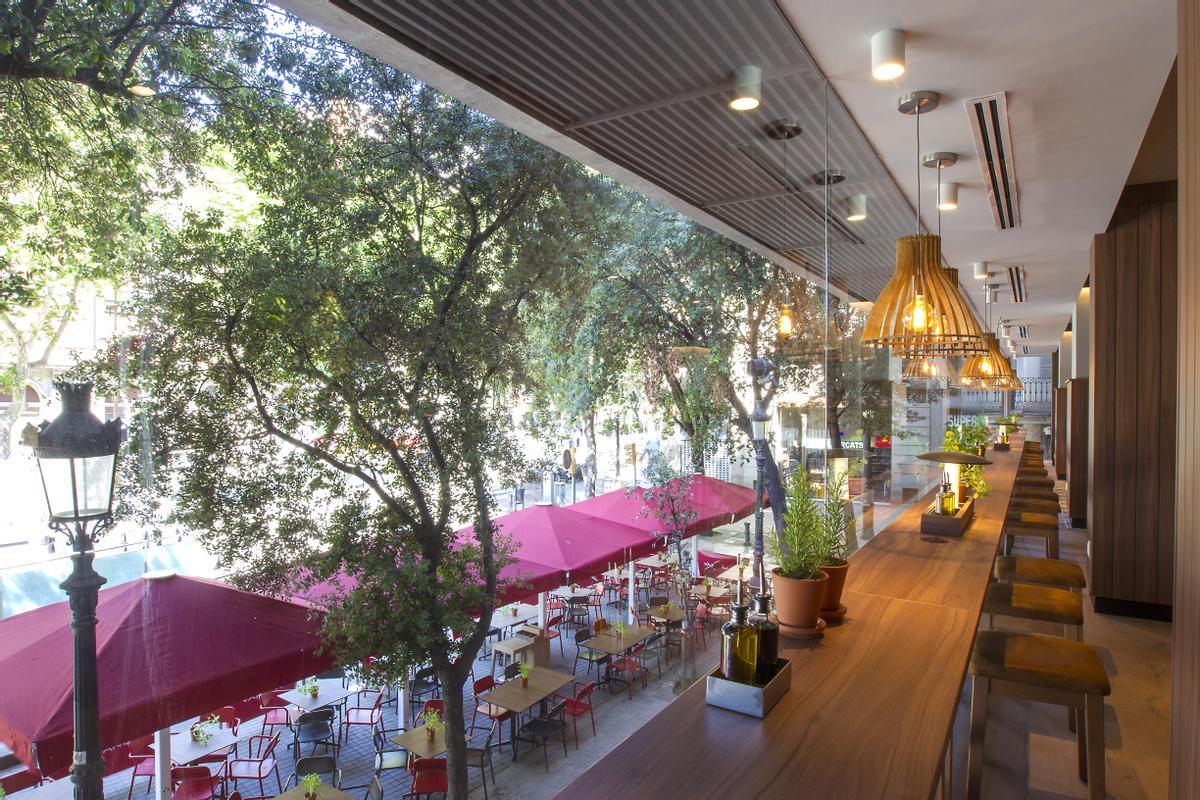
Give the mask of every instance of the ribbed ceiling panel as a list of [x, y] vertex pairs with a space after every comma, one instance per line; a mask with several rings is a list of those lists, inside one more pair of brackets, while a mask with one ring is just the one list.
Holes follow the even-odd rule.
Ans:
[[[589, 2], [534, 0], [495, 0], [474, 2], [334, 0], [339, 5], [419, 53], [439, 63], [536, 118], [792, 260], [823, 271], [827, 223], [831, 277], [853, 294], [874, 298], [892, 271], [895, 237], [912, 232], [913, 211], [856, 124], [826, 82], [774, 0], [593, 0]], [[739, 114], [726, 108], [730, 72], [743, 63], [763, 68], [763, 103], [757, 111]], [[804, 133], [786, 144], [767, 139], [762, 128], [773, 119], [797, 118]], [[846, 198], [859, 192], [868, 196], [868, 221], [854, 224], [844, 222]], [[828, 189], [830, 213], [825, 214], [826, 189], [813, 182], [814, 174], [827, 168], [843, 170], [847, 180]]]

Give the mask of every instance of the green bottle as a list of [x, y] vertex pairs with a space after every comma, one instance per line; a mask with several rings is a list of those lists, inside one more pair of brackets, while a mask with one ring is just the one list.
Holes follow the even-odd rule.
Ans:
[[721, 673], [726, 680], [747, 684], [754, 684], [758, 676], [759, 646], [759, 630], [748, 623], [748, 608], [743, 601], [742, 582], [738, 581], [736, 598], [732, 607], [732, 618], [722, 626]]

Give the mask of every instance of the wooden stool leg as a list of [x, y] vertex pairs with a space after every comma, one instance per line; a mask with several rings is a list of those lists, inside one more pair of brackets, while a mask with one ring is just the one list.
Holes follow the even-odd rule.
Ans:
[[1068, 708], [1071, 731], [1076, 733], [1078, 770], [1079, 780], [1087, 782], [1087, 741], [1086, 728], [1084, 722], [1084, 708]]
[[1105, 800], [1105, 755], [1104, 732], [1104, 704], [1102, 695], [1087, 695], [1085, 699], [1084, 724], [1087, 742], [1087, 778], [1090, 800]]
[[968, 800], [979, 800], [981, 792], [989, 687], [990, 679], [973, 676], [969, 731], [967, 789], [966, 796]]
[[1048, 558], [1057, 560], [1059, 557], [1059, 543], [1058, 528], [1048, 533], [1046, 537]]

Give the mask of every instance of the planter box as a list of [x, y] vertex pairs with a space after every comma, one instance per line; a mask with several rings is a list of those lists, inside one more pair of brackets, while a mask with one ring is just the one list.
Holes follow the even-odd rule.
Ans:
[[921, 516], [920, 527], [921, 532], [936, 535], [961, 537], [973, 518], [974, 497], [970, 497], [965, 503], [961, 504], [953, 517], [936, 513], [937, 501], [935, 500]]
[[780, 658], [777, 662], [777, 673], [765, 686], [759, 686], [728, 681], [722, 677], [719, 668], [710, 673], [707, 679], [706, 702], [711, 705], [758, 718], [764, 718], [790, 688], [792, 676], [790, 659]]
[[1011, 446], [1010, 443], [1003, 443], [997, 442], [992, 445], [992, 450], [999, 452], [1007, 452], [1011, 450]]

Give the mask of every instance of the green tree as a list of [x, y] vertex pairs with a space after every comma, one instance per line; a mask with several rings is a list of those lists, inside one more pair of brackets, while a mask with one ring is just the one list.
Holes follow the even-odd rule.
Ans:
[[[138, 303], [151, 320], [146, 345], [154, 353], [143, 386], [156, 455], [158, 490], [173, 501], [172, 520], [200, 532], [241, 586], [287, 595], [322, 580], [352, 575], [354, 585], [330, 598], [325, 632], [343, 664], [379, 654], [382, 676], [401, 681], [411, 667], [431, 663], [444, 686], [451, 797], [467, 797], [462, 688], [489, 626], [507, 546], [494, 537], [488, 475], [514, 476], [521, 466], [499, 387], [514, 385], [527, 351], [526, 323], [567, 276], [580, 233], [572, 210], [585, 207], [595, 187], [577, 166], [351, 48], [316, 36], [307, 58], [272, 61], [266, 67], [285, 77], [299, 94], [243, 93], [209, 127], [261, 202], [258, 225], [243, 229], [215, 215], [192, 219], [156, 253]], [[473, 522], [475, 536], [458, 537], [454, 529]]]

